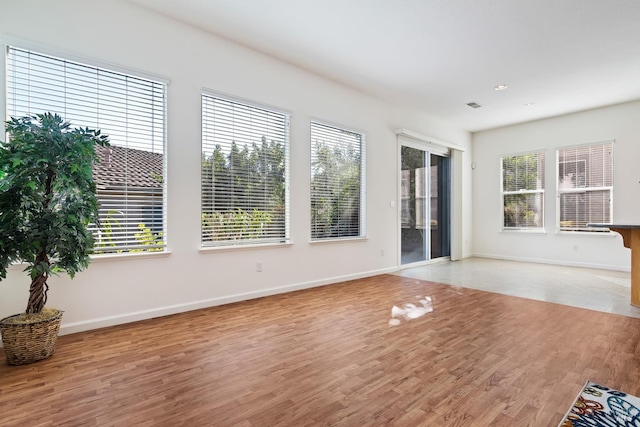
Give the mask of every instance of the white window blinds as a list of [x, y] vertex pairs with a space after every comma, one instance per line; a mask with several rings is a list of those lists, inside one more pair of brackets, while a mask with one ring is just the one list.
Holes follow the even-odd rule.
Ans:
[[503, 157], [501, 161], [502, 183], [503, 229], [539, 229], [544, 227], [544, 194], [545, 182], [544, 178], [545, 168], [545, 158], [544, 151]]
[[311, 240], [361, 237], [365, 236], [365, 161], [366, 157], [365, 136], [362, 134], [315, 122], [311, 122]]
[[558, 228], [563, 231], [608, 231], [607, 229], [586, 227], [590, 223], [610, 223], [612, 219], [613, 161], [613, 142], [608, 142], [588, 146], [572, 147], [557, 150], [557, 193], [558, 201], [557, 206]]
[[95, 253], [110, 253], [162, 251], [165, 245], [165, 201], [164, 178], [165, 113], [166, 84], [13, 47], [8, 47], [7, 74], [8, 81], [7, 92], [8, 116], [18, 117], [46, 112], [58, 113], [74, 127], [87, 127], [100, 130], [109, 137], [111, 147], [98, 147], [99, 160], [93, 170], [100, 207], [100, 225], [94, 225]]
[[202, 94], [202, 185], [201, 190], [202, 204], [201, 229], [202, 247], [286, 242], [289, 238], [289, 193], [288, 188], [289, 170], [289, 115], [214, 96]]

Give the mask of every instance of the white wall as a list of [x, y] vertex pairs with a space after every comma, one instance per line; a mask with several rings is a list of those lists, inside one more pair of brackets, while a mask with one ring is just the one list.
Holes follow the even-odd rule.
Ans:
[[[398, 266], [397, 210], [389, 207], [389, 201], [397, 199], [397, 147], [394, 129], [402, 127], [466, 147], [464, 163], [470, 165], [470, 137], [468, 133], [419, 112], [392, 106], [274, 59], [120, 1], [63, 0], [54, 2], [27, 0], [3, 0], [0, 4], [1, 42], [100, 65], [109, 65], [168, 78], [168, 241], [170, 254], [150, 257], [120, 257], [96, 260], [72, 281], [65, 276], [52, 278], [49, 304], [65, 310], [62, 333], [67, 333], [273, 293], [393, 270]], [[204, 88], [291, 111], [291, 246], [271, 248], [199, 252], [200, 92]], [[367, 224], [368, 240], [310, 245], [309, 170], [309, 118], [321, 119], [363, 131], [367, 136]], [[23, 311], [27, 300], [28, 277], [15, 265], [0, 286], [0, 317]], [[470, 254], [471, 210], [466, 208], [463, 223], [464, 254]], [[470, 166], [464, 173], [463, 201], [470, 207]], [[257, 261], [263, 264], [263, 272], [254, 271]], [[3, 84], [0, 94], [4, 110]]]
[[[476, 167], [473, 171], [473, 254], [478, 256], [625, 270], [630, 270], [630, 250], [623, 247], [622, 239], [618, 234], [570, 233], [556, 233], [556, 149], [560, 147], [611, 140], [615, 140], [614, 155], [613, 221], [619, 223], [640, 223], [640, 168], [637, 163], [640, 158], [640, 101], [638, 101], [502, 128], [477, 133], [473, 135], [473, 157]], [[545, 234], [535, 234], [512, 231], [501, 232], [500, 158], [505, 155], [539, 149], [545, 150], [546, 165], [545, 212]]]

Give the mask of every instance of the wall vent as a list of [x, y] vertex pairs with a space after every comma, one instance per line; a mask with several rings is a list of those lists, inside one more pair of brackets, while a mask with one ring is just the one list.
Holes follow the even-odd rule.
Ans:
[[475, 102], [470, 102], [465, 105], [467, 105], [472, 108], [476, 109], [482, 107], [481, 105]]

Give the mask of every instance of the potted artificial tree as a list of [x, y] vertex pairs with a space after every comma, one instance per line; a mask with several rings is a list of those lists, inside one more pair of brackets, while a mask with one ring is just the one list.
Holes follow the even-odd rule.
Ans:
[[28, 301], [25, 313], [11, 316], [0, 320], [0, 331], [8, 364], [16, 365], [26, 364], [49, 357], [53, 353], [62, 315], [61, 310], [46, 308], [49, 276], [65, 271], [71, 278], [88, 265], [93, 247], [93, 236], [88, 227], [91, 223], [98, 224], [98, 204], [92, 172], [93, 162], [97, 160], [96, 145], [108, 146], [108, 139], [97, 130], [73, 128], [57, 114], [46, 113], [33, 116], [13, 118], [5, 123], [9, 141], [0, 144], [0, 281], [6, 277], [8, 267], [13, 263], [24, 263], [31, 278]]

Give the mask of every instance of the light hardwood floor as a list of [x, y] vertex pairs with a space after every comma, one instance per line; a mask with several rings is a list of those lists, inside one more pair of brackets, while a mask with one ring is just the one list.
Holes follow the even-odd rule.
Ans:
[[[295, 426], [320, 425], [369, 426], [556, 426], [587, 379], [640, 396], [640, 319], [391, 275], [380, 276], [61, 337], [54, 357], [34, 364], [16, 367], [0, 365], [0, 426]], [[432, 298], [433, 312], [391, 327], [389, 323], [392, 305], [417, 304], [418, 296]]]

